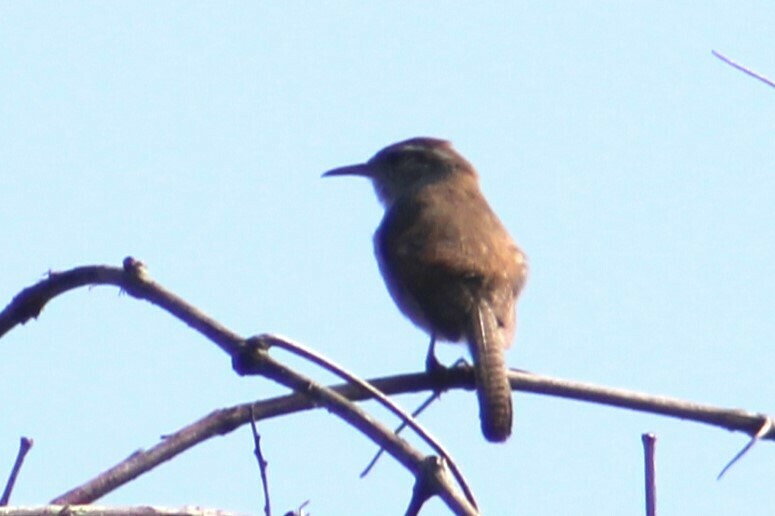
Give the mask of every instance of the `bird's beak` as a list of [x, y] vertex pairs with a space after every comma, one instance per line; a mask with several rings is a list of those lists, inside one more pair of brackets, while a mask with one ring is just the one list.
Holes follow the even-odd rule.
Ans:
[[362, 163], [360, 164], [350, 165], [330, 170], [324, 173], [321, 177], [344, 176], [359, 176], [371, 178], [373, 174], [371, 168], [367, 163]]

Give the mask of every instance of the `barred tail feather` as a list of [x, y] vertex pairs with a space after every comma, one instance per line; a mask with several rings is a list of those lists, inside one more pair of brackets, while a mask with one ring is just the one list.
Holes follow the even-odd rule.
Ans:
[[503, 335], [499, 330], [495, 315], [487, 302], [482, 301], [473, 312], [468, 339], [473, 359], [477, 394], [480, 410], [481, 427], [484, 437], [490, 442], [503, 442], [510, 436], [512, 425], [512, 396], [505, 363]]

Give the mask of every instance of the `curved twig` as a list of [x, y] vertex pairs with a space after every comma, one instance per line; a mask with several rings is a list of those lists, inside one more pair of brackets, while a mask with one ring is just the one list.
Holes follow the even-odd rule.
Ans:
[[[290, 388], [295, 392], [301, 393], [319, 406], [323, 406], [363, 433], [378, 445], [385, 448], [390, 455], [414, 474], [416, 479], [426, 474], [424, 466], [428, 457], [421, 454], [403, 439], [397, 436], [386, 426], [372, 418], [348, 398], [340, 394], [333, 389], [326, 387], [276, 361], [266, 353], [266, 344], [262, 337], [255, 337], [246, 341], [246, 348], [235, 360], [235, 369], [241, 374], [260, 374]], [[478, 514], [476, 507], [455, 485], [447, 475], [433, 484], [435, 492], [455, 514], [470, 515]], [[360, 385], [353, 385], [357, 389], [364, 391]], [[366, 392], [368, 399], [371, 393]]]
[[[241, 374], [260, 374], [300, 393], [330, 410], [365, 434], [378, 445], [386, 448], [389, 453], [417, 476], [421, 474], [425, 456], [414, 449], [405, 441], [395, 436], [388, 428], [376, 421], [346, 398], [273, 360], [266, 352], [266, 346], [258, 339], [245, 340], [151, 280], [143, 263], [127, 256], [121, 269], [110, 267], [82, 267], [59, 273], [50, 272], [46, 279], [20, 292], [0, 314], [0, 336], [19, 324], [39, 315], [47, 302], [63, 292], [82, 286], [100, 284], [116, 285], [133, 297], [146, 300], [163, 308], [214, 342], [231, 357], [235, 370]], [[81, 503], [91, 501], [95, 494], [101, 495], [116, 487], [116, 477], [103, 476], [90, 485], [88, 492], [81, 488], [77, 488], [57, 498], [54, 503]], [[478, 514], [472, 502], [461, 503], [462, 497], [452, 483], [438, 485], [437, 493], [454, 512], [462, 514]], [[139, 470], [134, 470], [135, 475], [141, 474]]]
[[717, 477], [719, 481], [731, 467], [753, 448], [754, 445], [760, 440], [762, 436], [772, 432], [773, 426], [773, 422], [771, 418], [767, 417], [760, 429], [738, 453], [730, 460], [720, 472]]
[[[319, 408], [313, 401], [301, 394], [297, 393], [218, 410], [164, 438], [161, 442], [147, 450], [138, 452], [78, 488], [96, 499], [113, 489], [130, 481], [145, 472], [211, 438], [227, 434], [250, 422], [252, 409], [257, 421]], [[655, 396], [522, 372], [511, 371], [509, 375], [512, 387], [520, 391], [590, 402], [672, 417], [710, 425], [755, 436], [759, 433], [768, 416], [762, 414], [697, 404], [676, 399]], [[428, 391], [438, 387], [425, 372], [370, 379], [370, 383], [384, 393], [391, 395]], [[463, 388], [470, 389], [473, 381], [470, 374], [461, 368], [455, 368], [445, 377], [445, 389]], [[369, 394], [355, 385], [332, 385], [331, 390], [353, 401], [369, 400]], [[775, 440], [775, 433], [771, 430], [760, 435], [758, 439]], [[112, 486], [109, 490], [100, 491], [103, 484]]]
[[387, 396], [367, 381], [363, 380], [350, 372], [303, 345], [281, 336], [266, 334], [259, 337], [267, 344], [280, 347], [306, 359], [339, 376], [350, 383], [359, 386], [369, 392], [373, 398], [397, 416], [408, 426], [437, 453], [445, 460], [447, 466], [452, 473], [471, 504], [475, 507], [477, 506], [473, 493], [459, 468], [443, 445], [415, 420], [412, 416], [390, 400]]
[[[127, 260], [123, 269], [108, 267], [82, 267], [59, 273], [50, 273], [46, 279], [20, 292], [0, 314], [0, 337], [19, 324], [23, 324], [33, 317], [37, 317], [47, 302], [60, 294], [77, 287], [99, 284], [116, 285], [135, 297], [149, 300], [173, 314], [212, 340], [231, 356], [237, 356], [247, 348], [240, 337], [149, 280], [143, 267], [133, 260]], [[775, 428], [766, 422], [771, 419], [765, 414], [699, 404], [673, 398], [657, 396], [548, 377], [525, 372], [511, 371], [509, 377], [512, 388], [517, 390], [602, 404], [699, 422], [730, 430], [743, 432], [759, 440], [775, 440]], [[204, 440], [233, 431], [250, 420], [249, 406], [255, 408], [257, 420], [316, 407], [315, 402], [305, 394], [294, 394], [261, 402], [220, 410], [171, 436], [149, 450], [136, 453], [123, 462], [86, 484], [91, 493], [99, 493], [94, 499]], [[474, 381], [469, 367], [452, 368], [441, 378], [432, 378], [425, 373], [393, 376], [368, 381], [385, 394], [464, 388], [470, 390]], [[371, 398], [370, 394], [358, 386], [341, 385], [330, 388], [334, 393], [353, 401]]]

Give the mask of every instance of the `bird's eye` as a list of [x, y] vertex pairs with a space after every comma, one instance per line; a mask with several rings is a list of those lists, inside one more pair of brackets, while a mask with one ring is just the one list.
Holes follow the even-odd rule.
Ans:
[[411, 162], [412, 158], [409, 154], [403, 154], [395, 153], [387, 157], [387, 164], [391, 170], [400, 170], [406, 167]]

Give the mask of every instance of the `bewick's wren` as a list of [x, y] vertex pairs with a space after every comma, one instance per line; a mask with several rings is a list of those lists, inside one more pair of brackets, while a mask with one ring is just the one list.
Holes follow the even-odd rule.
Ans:
[[436, 338], [451, 341], [467, 340], [473, 359], [482, 431], [488, 441], [503, 442], [510, 436], [512, 421], [511, 393], [503, 351], [511, 344], [515, 328], [515, 302], [528, 274], [526, 257], [514, 243], [480, 192], [476, 170], [447, 141], [430, 138], [414, 138], [386, 147], [365, 163], [335, 169], [325, 173], [324, 177], [346, 175], [364, 176], [372, 180], [378, 197], [387, 211], [374, 237], [375, 253], [388, 290], [401, 311], [418, 326], [431, 334], [431, 350]]

